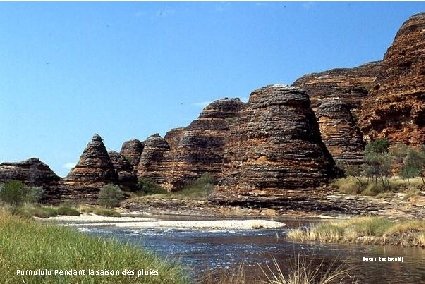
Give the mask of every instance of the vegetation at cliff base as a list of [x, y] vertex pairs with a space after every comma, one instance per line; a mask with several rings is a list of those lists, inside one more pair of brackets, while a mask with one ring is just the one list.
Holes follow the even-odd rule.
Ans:
[[[0, 272], [2, 283], [174, 283], [188, 283], [185, 273], [179, 264], [169, 261], [165, 261], [151, 253], [129, 245], [124, 245], [112, 240], [107, 240], [83, 234], [69, 228], [38, 223], [29, 219], [14, 216], [4, 211], [0, 211]], [[32, 275], [17, 275], [17, 270], [24, 271], [37, 271], [38, 269], [52, 271], [52, 275], [36, 276]], [[85, 275], [55, 275], [54, 270], [71, 271], [85, 271]], [[118, 275], [111, 276], [89, 275], [89, 270], [100, 272], [119, 272]], [[156, 270], [159, 275], [143, 276], [137, 277], [137, 272], [143, 271]], [[136, 271], [134, 276], [122, 275], [124, 269]]]
[[287, 236], [289, 240], [302, 241], [314, 241], [323, 242], [346, 243], [377, 244], [386, 244], [406, 246], [416, 246], [425, 247], [425, 221], [421, 220], [409, 220], [395, 221], [380, 217], [357, 217], [346, 220], [330, 221], [321, 223], [304, 229], [297, 229], [289, 231]]
[[404, 192], [410, 195], [419, 194], [425, 187], [425, 146], [417, 147], [413, 147], [401, 144], [390, 145], [387, 139], [378, 139], [367, 144], [365, 148], [363, 164], [353, 165], [341, 164], [340, 167], [344, 170], [346, 177], [334, 181], [333, 186], [343, 193], [354, 194], [359, 194], [373, 196], [384, 193], [399, 192]]
[[109, 184], [104, 186], [100, 189], [98, 197], [98, 204], [107, 208], [113, 208], [119, 206], [120, 202], [124, 197], [124, 196], [119, 186], [111, 184]]

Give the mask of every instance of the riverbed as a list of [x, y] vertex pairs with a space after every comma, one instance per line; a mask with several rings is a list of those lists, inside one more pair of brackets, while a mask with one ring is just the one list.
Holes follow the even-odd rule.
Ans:
[[[67, 221], [60, 222], [75, 226], [82, 232], [107, 238], [112, 238], [146, 248], [168, 259], [174, 259], [189, 267], [191, 271], [196, 271], [196, 276], [208, 273], [212, 271], [227, 271], [224, 273], [235, 273], [239, 267], [243, 266], [248, 278], [254, 283], [268, 267], [274, 268], [274, 260], [285, 272], [299, 261], [308, 265], [315, 266], [320, 265], [323, 271], [332, 266], [350, 267], [353, 278], [347, 279], [347, 283], [425, 283], [425, 250], [420, 248], [406, 248], [390, 246], [374, 246], [296, 243], [286, 240], [285, 236], [288, 230], [320, 221], [316, 219], [279, 218], [278, 222], [285, 223], [285, 227], [267, 228], [260, 226], [253, 228], [201, 227], [197, 228], [165, 226], [145, 226], [141, 227], [133, 226], [127, 226], [121, 222], [104, 221], [86, 223]], [[197, 218], [177, 216], [151, 217], [151, 222], [159, 219], [170, 224], [174, 222], [197, 221], [205, 222], [209, 221], [230, 222], [230, 220], [197, 217]]]

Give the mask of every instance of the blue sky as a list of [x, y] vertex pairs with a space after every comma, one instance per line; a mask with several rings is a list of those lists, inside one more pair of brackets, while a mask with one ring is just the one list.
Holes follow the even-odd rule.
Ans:
[[0, 2], [0, 161], [18, 161], [37, 156], [49, 165], [59, 176], [67, 175], [70, 163], [76, 162], [94, 133], [100, 133], [108, 150], [119, 150], [123, 141], [134, 138], [143, 139], [154, 133], [164, 134], [171, 128], [185, 126], [198, 116], [204, 103], [225, 97], [238, 97], [246, 99], [255, 88], [274, 83], [290, 83], [304, 74], [339, 67], [351, 67], [382, 58], [400, 26], [409, 16], [425, 10], [425, 3], [419, 2], [211, 2], [46, 2], [42, 3]]

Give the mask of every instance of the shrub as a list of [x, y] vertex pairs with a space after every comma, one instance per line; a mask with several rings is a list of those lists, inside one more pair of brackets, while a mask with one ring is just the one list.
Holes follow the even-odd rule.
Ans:
[[189, 197], [196, 198], [207, 198], [211, 193], [213, 189], [214, 183], [213, 177], [209, 174], [207, 173], [203, 173], [199, 178], [195, 180], [191, 183], [183, 188], [178, 194]]
[[40, 187], [30, 187], [26, 193], [26, 196], [25, 201], [29, 203], [39, 203], [41, 199], [44, 192], [44, 189]]
[[99, 205], [109, 208], [112, 208], [118, 206], [120, 202], [123, 198], [123, 194], [119, 186], [110, 184], [103, 187], [102, 187], [99, 193], [98, 200]]
[[168, 193], [167, 190], [162, 187], [153, 181], [147, 178], [141, 178], [143, 179], [139, 179], [138, 186], [139, 187], [139, 191], [138, 192], [144, 195], [153, 194], [164, 194]]
[[425, 155], [419, 151], [418, 151], [414, 149], [409, 149], [403, 161], [403, 165], [400, 169], [400, 177], [409, 179], [415, 177], [420, 176], [421, 173], [425, 165]]
[[379, 178], [380, 178], [384, 187], [387, 187], [389, 184], [387, 178], [390, 176], [391, 172], [392, 159], [391, 155], [387, 153], [382, 153], [370, 152], [365, 154], [364, 173], [366, 177], [371, 178], [375, 181], [375, 184], [377, 184]]
[[27, 189], [25, 185], [20, 181], [14, 180], [7, 182], [0, 187], [0, 199], [4, 202], [10, 205], [14, 206], [18, 206], [22, 204], [25, 200], [26, 199]]
[[57, 210], [57, 214], [59, 215], [72, 216], [79, 216], [80, 214], [80, 212], [76, 209], [65, 205], [61, 205]]
[[366, 154], [370, 153], [374, 153], [381, 154], [388, 153], [389, 147], [390, 145], [388, 140], [384, 138], [382, 139], [377, 139], [368, 143], [365, 148], [365, 152]]
[[100, 209], [94, 209], [93, 213], [94, 212], [97, 215], [109, 217], [121, 217], [121, 215], [120, 213], [113, 210], [107, 209], [102, 209], [98, 208]]
[[332, 181], [332, 186], [336, 187], [340, 192], [348, 194], [360, 194], [363, 189], [362, 183], [360, 178], [356, 177], [356, 178], [350, 176], [346, 178], [342, 178]]

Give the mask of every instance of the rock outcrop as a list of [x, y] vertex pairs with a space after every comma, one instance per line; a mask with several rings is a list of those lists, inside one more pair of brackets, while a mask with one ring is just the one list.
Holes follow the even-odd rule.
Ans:
[[360, 120], [361, 129], [369, 140], [386, 137], [392, 142], [399, 142], [416, 145], [425, 143], [425, 12], [412, 17], [404, 23], [396, 35], [393, 43], [386, 53], [383, 60], [381, 70], [369, 97], [363, 102]]
[[128, 141], [124, 142], [121, 148], [120, 154], [127, 159], [135, 171], [137, 171], [137, 169], [140, 159], [142, 153], [144, 148], [144, 143], [137, 139], [133, 139]]
[[137, 175], [140, 179], [147, 179], [152, 181], [158, 184], [166, 187], [169, 182], [170, 176], [172, 173], [172, 157], [169, 156], [170, 147], [166, 140], [158, 134], [154, 134], [148, 138], [145, 142], [145, 146], [142, 153], [138, 166], [138, 170]]
[[359, 129], [357, 122], [363, 100], [368, 96], [370, 90], [373, 86], [381, 69], [381, 62], [379, 61], [352, 68], [342, 68], [306, 75], [295, 81], [293, 85], [304, 89], [310, 97], [312, 108], [318, 119], [319, 126], [323, 141], [336, 161], [342, 162], [348, 164], [359, 164], [362, 160], [362, 153], [364, 149], [364, 145], [363, 136]]
[[174, 129], [168, 132], [163, 139], [158, 134], [150, 137], [146, 140], [144, 149], [139, 163], [138, 172], [139, 178], [147, 178], [154, 181], [170, 191], [174, 191], [180, 189], [184, 186], [200, 177], [205, 173], [209, 174], [214, 178], [218, 178], [221, 172], [221, 168], [223, 161], [225, 140], [229, 132], [229, 125], [234, 119], [244, 104], [238, 99], [230, 99], [226, 98], [214, 102], [205, 107], [199, 117], [195, 120], [187, 127]]
[[359, 109], [363, 101], [368, 95], [369, 91], [373, 85], [381, 69], [381, 61], [370, 63], [353, 68], [339, 68], [317, 73], [308, 74], [296, 80], [293, 84], [293, 86], [304, 89], [310, 97], [312, 108], [314, 112], [323, 103], [330, 101], [339, 100], [346, 104], [352, 112], [355, 118], [357, 118], [360, 110]]
[[299, 190], [310, 189], [318, 186], [335, 176], [335, 166], [334, 161], [322, 141], [320, 136], [318, 124], [311, 108], [308, 95], [299, 89], [282, 85], [272, 85], [257, 90], [252, 93], [247, 104], [240, 113], [238, 120], [232, 125], [225, 148], [224, 163], [221, 180], [218, 188], [219, 192], [235, 193], [272, 192], [276, 191], [283, 193], [287, 190], [297, 189]]
[[17, 180], [21, 181], [28, 186], [42, 187], [44, 191], [42, 197], [42, 201], [57, 202], [60, 200], [62, 193], [59, 187], [60, 179], [50, 168], [50, 167], [37, 158], [31, 158], [25, 161], [13, 163], [0, 163], [0, 182], [4, 182], [12, 180]]
[[98, 134], [95, 134], [92, 139], [83, 152], [77, 164], [71, 171], [64, 180], [64, 184], [69, 191], [69, 199], [81, 198], [90, 199], [95, 199], [98, 192], [101, 187], [109, 183], [117, 183], [118, 178], [102, 139]]
[[328, 100], [325, 102], [320, 104], [316, 110], [316, 116], [318, 120], [320, 132], [324, 143], [331, 154], [336, 161], [346, 165], [361, 164], [363, 161], [364, 144], [363, 137], [350, 110], [350, 106], [340, 100]]
[[[198, 178], [203, 174], [207, 173], [215, 179], [220, 175], [223, 161], [225, 140], [229, 134], [229, 125], [234, 121], [244, 104], [238, 99], [230, 99], [226, 98], [213, 102], [205, 107], [198, 118], [191, 123], [179, 133], [178, 143], [171, 143], [171, 151], [173, 158], [173, 164], [171, 184], [171, 189], [178, 189]], [[169, 133], [166, 137], [172, 137]]]
[[136, 174], [134, 171], [133, 167], [128, 160], [128, 159], [119, 153], [114, 151], [109, 151], [108, 153], [112, 164], [115, 170], [117, 177], [117, 184], [121, 186], [123, 189], [132, 190], [136, 189], [138, 179]]

